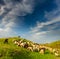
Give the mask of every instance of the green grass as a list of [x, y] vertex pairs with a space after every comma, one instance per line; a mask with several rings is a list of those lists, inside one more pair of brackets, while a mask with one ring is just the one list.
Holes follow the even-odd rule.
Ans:
[[60, 49], [60, 40], [57, 41], [45, 44], [43, 45], [49, 46], [53, 48], [57, 48]]
[[57, 57], [52, 54], [51, 54], [47, 51], [46, 50], [46, 54], [43, 55], [37, 52], [33, 52], [29, 51], [28, 50], [17, 46], [13, 44], [13, 40], [18, 39], [20, 39], [15, 37], [13, 38], [9, 38], [9, 43], [8, 44], [4, 44], [4, 38], [0, 39], [0, 59], [60, 59], [60, 57]]

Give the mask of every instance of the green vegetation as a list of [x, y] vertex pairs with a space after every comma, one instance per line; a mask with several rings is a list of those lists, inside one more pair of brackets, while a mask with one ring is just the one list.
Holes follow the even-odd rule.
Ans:
[[50, 43], [47, 43], [43, 45], [49, 46], [53, 48], [57, 48], [60, 49], [60, 40]]
[[[16, 46], [13, 42], [15, 40], [19, 40], [24, 38], [13, 37], [12, 39], [11, 37], [7, 39], [9, 39], [9, 42], [6, 44], [4, 44], [4, 42], [5, 38], [1, 38], [0, 41], [0, 59], [60, 59], [60, 57], [57, 57], [52, 54], [51, 55], [48, 51], [45, 52], [47, 52], [49, 53], [47, 53], [43, 55], [37, 52], [32, 52], [26, 49]], [[29, 41], [25, 39], [24, 39], [24, 41]]]

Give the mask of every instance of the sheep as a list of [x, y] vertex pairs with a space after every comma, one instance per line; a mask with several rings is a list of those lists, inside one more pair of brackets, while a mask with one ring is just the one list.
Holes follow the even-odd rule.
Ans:
[[25, 44], [22, 42], [21, 44], [20, 42], [20, 47], [24, 47]]
[[33, 52], [33, 48], [32, 47], [28, 47], [27, 49]]
[[53, 48], [49, 47], [46, 48], [50, 51], [51, 54], [53, 54]]
[[17, 42], [17, 46], [20, 46], [20, 44], [21, 43]]
[[24, 40], [20, 40], [19, 43], [22, 43], [23, 41]]
[[17, 41], [15, 39], [14, 44], [17, 44]]
[[59, 56], [59, 50], [57, 49], [53, 49], [53, 52], [55, 56]]
[[8, 39], [5, 39], [4, 43], [8, 43]]
[[22, 42], [19, 44], [21, 45], [19, 46], [24, 48], [24, 46], [26, 43], [27, 42]]
[[30, 43], [32, 48], [33, 48], [34, 53], [35, 52], [39, 52], [39, 45], [34, 43]]
[[39, 52], [39, 47], [37, 45], [33, 45], [33, 51], [38, 52]]
[[30, 42], [27, 42], [27, 44], [30, 44]]
[[15, 39], [14, 44], [17, 44], [15, 45], [20, 46], [20, 43], [16, 40]]
[[55, 56], [59, 56], [59, 53], [57, 52], [54, 53]]
[[40, 50], [41, 48], [45, 48], [45, 46], [39, 45]]
[[28, 43], [26, 42], [25, 41], [24, 48], [27, 48], [28, 47]]
[[45, 54], [45, 48], [41, 48], [39, 53], [44, 54]]

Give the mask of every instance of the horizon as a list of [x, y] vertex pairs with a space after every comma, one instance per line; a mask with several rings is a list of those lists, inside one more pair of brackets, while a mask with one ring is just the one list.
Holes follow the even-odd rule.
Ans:
[[48, 0], [50, 1], [46, 0], [36, 0], [38, 1], [34, 0], [0, 0], [0, 36], [1, 38], [5, 37], [9, 37], [20, 36], [23, 38], [25, 38], [31, 41], [38, 43], [49, 43], [55, 41], [60, 40], [60, 0]]
[[17, 36], [13, 36], [9, 37], [0, 37], [0, 39], [5, 39], [14, 38], [18, 38], [18, 40], [21, 39], [22, 40], [23, 39], [24, 40], [25, 39], [34, 43], [41, 44], [48, 44], [53, 43], [59, 41], [60, 41], [60, 40], [57, 40], [49, 42], [42, 42], [44, 43], [38, 42], [40, 43], [36, 42], [35, 42], [31, 40], [29, 40], [20, 36], [21, 37]]

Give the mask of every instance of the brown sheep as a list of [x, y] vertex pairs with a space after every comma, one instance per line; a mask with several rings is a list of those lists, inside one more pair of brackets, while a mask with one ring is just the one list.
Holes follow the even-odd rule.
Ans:
[[24, 48], [28, 48], [28, 43], [27, 42], [24, 44]]

